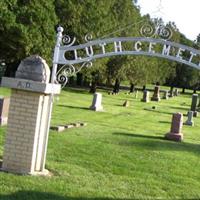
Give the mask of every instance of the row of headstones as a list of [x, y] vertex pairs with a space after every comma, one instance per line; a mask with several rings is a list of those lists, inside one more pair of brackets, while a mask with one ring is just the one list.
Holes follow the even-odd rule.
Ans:
[[[104, 110], [103, 109], [102, 102], [102, 94], [100, 93], [95, 93], [93, 97], [93, 101], [91, 106], [90, 107], [91, 110], [100, 111]], [[154, 93], [151, 99], [153, 101], [160, 101], [160, 88], [159, 86], [155, 86]], [[169, 94], [168, 91], [164, 91], [164, 98], [167, 99], [169, 98], [167, 97], [178, 96], [179, 92], [178, 93], [178, 89], [176, 89], [175, 92]], [[143, 94], [143, 98], [140, 100], [144, 102], [149, 102], [149, 91], [145, 90], [144, 90]], [[125, 101], [123, 105], [127, 107], [128, 101]]]
[[[164, 93], [163, 99], [168, 99], [169, 97], [178, 96], [179, 94], [179, 92], [177, 88], [173, 91], [174, 90], [167, 91], [169, 90], [165, 90]], [[155, 86], [153, 96], [151, 97], [151, 101], [159, 101], [161, 100], [160, 95], [160, 88], [159, 86]], [[140, 100], [144, 102], [149, 102], [150, 100], [150, 92], [148, 90], [144, 90], [143, 93], [143, 98]]]
[[[180, 113], [175, 113], [174, 115], [173, 113], [172, 119], [170, 132], [165, 135], [165, 138], [171, 140], [178, 141], [182, 141], [183, 139], [182, 127], [183, 125], [183, 115]], [[101, 106], [102, 94], [100, 93], [95, 93], [94, 95], [93, 102], [90, 108], [90, 109], [98, 111], [102, 111], [103, 109], [102, 104]], [[189, 111], [188, 114], [188, 118], [184, 124], [187, 125], [193, 125], [192, 117], [194, 112], [193, 111]], [[194, 96], [196, 101], [196, 96], [197, 95], [193, 95], [192, 102], [192, 107], [194, 103]]]

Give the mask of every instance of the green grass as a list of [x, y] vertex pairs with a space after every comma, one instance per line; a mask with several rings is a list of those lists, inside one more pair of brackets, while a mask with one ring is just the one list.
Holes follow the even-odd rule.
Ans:
[[[92, 95], [85, 90], [70, 89], [61, 92], [59, 99], [55, 100], [52, 118], [52, 124], [56, 125], [79, 121], [88, 122], [86, 127], [70, 129], [58, 134], [54, 131], [50, 131], [46, 168], [54, 174], [52, 177], [42, 177], [22, 176], [1, 172], [0, 175], [0, 200], [15, 199], [21, 200], [29, 199], [33, 200], [54, 199], [62, 200], [67, 199], [77, 200], [81, 199], [86, 200], [96, 199], [100, 200], [123, 199], [200, 199], [200, 119], [195, 117], [195, 127], [183, 126], [184, 142], [180, 143], [165, 140], [164, 135], [169, 132], [172, 113], [179, 112], [186, 114], [190, 107], [191, 99], [190, 95], [184, 95], [160, 102], [140, 103], [141, 92], [136, 100], [133, 95], [126, 95], [122, 92], [116, 96], [109, 95], [103, 92], [103, 100], [104, 112], [95, 112], [88, 109], [92, 101]], [[3, 143], [5, 139], [6, 126], [0, 129], [0, 158], [3, 154]], [[127, 108], [121, 106], [125, 100], [129, 100], [131, 105]], [[157, 106], [154, 111], [151, 106]]]

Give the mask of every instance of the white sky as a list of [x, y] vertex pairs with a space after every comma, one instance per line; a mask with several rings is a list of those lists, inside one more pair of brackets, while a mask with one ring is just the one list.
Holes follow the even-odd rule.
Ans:
[[[138, 0], [138, 5], [140, 6], [141, 14], [143, 15], [149, 13], [151, 17], [162, 17], [162, 19], [166, 22], [171, 21], [175, 22], [175, 23], [179, 30], [181, 32], [188, 38], [192, 40], [195, 40], [197, 36], [200, 32], [200, 0], [147, 0]], [[162, 6], [161, 11], [161, 13], [158, 9], [160, 4]], [[153, 12], [157, 10], [159, 12]]]

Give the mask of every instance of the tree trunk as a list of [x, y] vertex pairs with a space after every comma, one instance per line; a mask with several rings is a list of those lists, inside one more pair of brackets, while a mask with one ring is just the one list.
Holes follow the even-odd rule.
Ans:
[[197, 88], [193, 89], [193, 93], [196, 94], [197, 89], [195, 89]]
[[78, 86], [82, 86], [83, 82], [83, 74], [81, 73], [77, 73], [77, 79], [76, 83]]
[[115, 80], [115, 84], [113, 89], [113, 93], [117, 94], [118, 92], [119, 94], [120, 82], [118, 78]]
[[96, 91], [97, 83], [94, 81], [92, 81], [89, 93], [95, 93]]
[[135, 89], [135, 85], [132, 83], [131, 82], [130, 89], [130, 93], [133, 93]]
[[160, 82], [156, 82], [156, 86], [160, 86]]
[[142, 91], [146, 90], [146, 85], [143, 85]]
[[20, 63], [20, 61], [16, 61], [18, 62], [10, 63], [6, 63], [6, 67], [5, 71], [4, 76], [9, 77], [15, 77], [15, 74], [18, 67]]
[[185, 92], [185, 88], [183, 86], [182, 91], [183, 95]]

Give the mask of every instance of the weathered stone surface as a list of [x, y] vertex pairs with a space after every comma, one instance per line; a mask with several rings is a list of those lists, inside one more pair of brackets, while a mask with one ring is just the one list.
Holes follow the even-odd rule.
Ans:
[[151, 101], [160, 101], [160, 87], [159, 86], [155, 86], [153, 97], [152, 96]]
[[0, 125], [7, 125], [8, 115], [10, 100], [10, 98], [8, 97], [4, 97], [0, 98]]
[[188, 117], [185, 123], [184, 124], [184, 125], [193, 126], [194, 126], [193, 115], [193, 111], [189, 111], [187, 117], [188, 115]]
[[143, 92], [143, 98], [140, 100], [143, 102], [149, 102], [150, 101], [149, 96], [149, 91], [145, 90]]
[[183, 139], [182, 129], [183, 123], [183, 115], [180, 113], [174, 113], [172, 117], [171, 128], [170, 132], [165, 135], [165, 138], [171, 140], [178, 141], [182, 141]]
[[37, 55], [33, 55], [33, 56], [28, 57], [21, 61], [21, 62], [17, 70], [16, 75], [15, 77], [17, 78], [31, 80], [39, 82], [48, 83], [50, 78], [50, 72], [49, 67], [44, 59]]
[[103, 111], [102, 100], [102, 94], [100, 93], [95, 93], [93, 97], [93, 101], [91, 106], [90, 107], [91, 110], [98, 111]]

